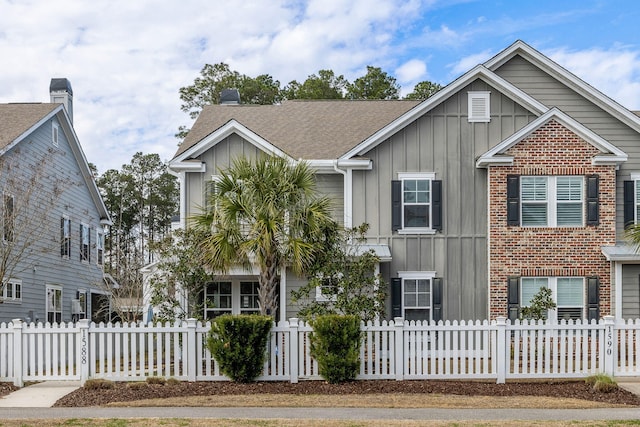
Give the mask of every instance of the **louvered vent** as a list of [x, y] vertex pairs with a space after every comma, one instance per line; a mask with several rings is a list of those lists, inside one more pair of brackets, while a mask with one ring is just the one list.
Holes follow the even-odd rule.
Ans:
[[468, 109], [469, 113], [468, 120], [470, 122], [490, 122], [490, 92], [468, 92]]

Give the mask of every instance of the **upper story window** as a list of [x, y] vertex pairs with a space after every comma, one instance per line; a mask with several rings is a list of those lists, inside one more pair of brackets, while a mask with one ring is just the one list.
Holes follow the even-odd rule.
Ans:
[[53, 145], [57, 147], [59, 144], [59, 128], [57, 124], [56, 123], [52, 123], [52, 141]]
[[392, 181], [392, 229], [401, 233], [429, 233], [442, 229], [442, 222], [441, 181], [435, 181], [435, 173], [398, 173], [399, 181]]
[[66, 217], [61, 217], [61, 257], [70, 257], [71, 251], [71, 223], [70, 219]]
[[3, 302], [20, 302], [22, 299], [22, 281], [15, 279], [10, 279], [4, 283], [4, 287], [0, 296]]
[[472, 92], [468, 92], [468, 122], [490, 122], [490, 92], [486, 91], [474, 91]]
[[90, 261], [90, 230], [89, 226], [85, 224], [80, 224], [80, 261]]
[[599, 179], [597, 175], [579, 176], [528, 176], [508, 175], [507, 180], [507, 224], [512, 226], [543, 227], [580, 227], [586, 225], [599, 225]]
[[206, 213], [207, 212], [211, 212], [214, 207], [211, 201], [212, 196], [216, 194], [216, 184], [220, 181], [220, 177], [217, 175], [212, 175], [210, 180], [205, 181], [203, 187], [203, 203], [202, 205]]
[[2, 216], [2, 236], [3, 240], [7, 242], [11, 242], [14, 240], [15, 220], [15, 215], [14, 200], [14, 196], [6, 193], [3, 195]]
[[631, 173], [631, 181], [624, 181], [624, 225], [627, 226], [640, 222], [640, 173]]
[[584, 180], [582, 176], [522, 176], [521, 181], [521, 210], [522, 226], [548, 226], [552, 227], [573, 226], [583, 226], [584, 196]]
[[98, 265], [103, 265], [104, 259], [104, 232], [99, 229], [97, 230], [96, 231], [96, 261]]

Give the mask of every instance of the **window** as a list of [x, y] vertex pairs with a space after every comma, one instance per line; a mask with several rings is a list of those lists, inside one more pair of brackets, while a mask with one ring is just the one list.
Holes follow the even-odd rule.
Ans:
[[86, 318], [87, 306], [87, 293], [83, 290], [79, 290], [77, 293], [77, 298], [71, 301], [72, 307], [72, 321], [77, 321]]
[[70, 219], [66, 217], [61, 217], [61, 257], [70, 257], [71, 251], [71, 223]]
[[257, 281], [240, 281], [240, 314], [258, 314], [260, 310], [259, 307], [259, 298], [258, 294], [259, 284]]
[[46, 304], [46, 308], [47, 322], [52, 323], [60, 323], [62, 320], [62, 288], [59, 286], [48, 285], [46, 289], [46, 295], [47, 299]]
[[14, 199], [12, 195], [4, 193], [3, 198], [3, 206], [2, 218], [3, 222], [2, 226], [3, 234], [3, 240], [7, 242], [13, 242], [14, 238], [15, 215], [14, 214]]
[[343, 276], [344, 275], [340, 272], [335, 275], [331, 276], [323, 277], [322, 272], [318, 277], [322, 285], [316, 287], [316, 294], [315, 299], [318, 301], [335, 301], [338, 293], [340, 290], [339, 283]]
[[490, 122], [490, 92], [482, 91], [475, 91], [473, 92], [468, 92], [468, 122]]
[[10, 279], [4, 283], [4, 287], [1, 295], [3, 302], [20, 302], [22, 299], [22, 281], [15, 279]]
[[223, 314], [232, 314], [232, 282], [213, 282], [207, 284], [205, 287], [204, 304], [204, 315], [205, 319], [212, 319]]
[[392, 181], [392, 229], [404, 233], [431, 233], [442, 229], [441, 181], [436, 181], [434, 173], [398, 173], [399, 181]]
[[80, 260], [90, 262], [90, 230], [89, 226], [85, 224], [80, 224]]
[[203, 201], [203, 206], [205, 212], [211, 212], [214, 206], [211, 203], [211, 197], [215, 194], [216, 190], [216, 184], [220, 181], [220, 177], [216, 175], [212, 175], [210, 180], [204, 182]]
[[580, 277], [527, 277], [521, 279], [521, 294], [520, 307], [530, 306], [533, 296], [543, 287], [549, 287], [552, 292], [552, 296], [557, 306], [555, 310], [549, 310], [546, 318], [559, 320], [580, 319], [586, 317], [585, 306], [585, 297], [586, 291], [584, 278]]
[[524, 176], [520, 178], [521, 204], [521, 226], [547, 226], [551, 227], [584, 226], [584, 178], [580, 176]]
[[96, 230], [96, 252], [97, 250], [96, 257], [96, 261], [98, 265], [103, 265], [104, 259], [104, 234], [100, 229]]
[[[399, 279], [392, 279], [392, 309], [394, 317], [400, 316], [407, 320], [433, 320], [435, 321], [442, 320], [442, 279], [434, 277], [436, 272], [416, 271], [398, 272]], [[399, 305], [399, 310], [396, 311], [393, 306]]]
[[58, 139], [59, 137], [59, 128], [57, 124], [56, 123], [52, 123], [52, 141], [53, 145], [57, 147], [59, 143]]

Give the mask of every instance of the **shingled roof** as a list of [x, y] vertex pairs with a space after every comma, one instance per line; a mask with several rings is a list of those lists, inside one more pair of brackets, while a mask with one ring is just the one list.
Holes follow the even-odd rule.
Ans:
[[44, 103], [11, 103], [9, 104], [0, 104], [0, 149], [4, 148], [59, 106], [59, 104]]
[[196, 145], [209, 135], [233, 119], [290, 156], [295, 159], [336, 159], [420, 103], [413, 100], [311, 100], [292, 100], [276, 105], [213, 105], [205, 107], [176, 153], [176, 157]]

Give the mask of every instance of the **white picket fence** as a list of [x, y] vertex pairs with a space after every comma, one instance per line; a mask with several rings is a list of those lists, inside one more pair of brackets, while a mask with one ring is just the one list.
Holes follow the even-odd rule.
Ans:
[[[492, 379], [499, 383], [512, 379], [545, 378], [577, 378], [599, 373], [618, 376], [640, 376], [640, 320], [615, 322], [613, 317], [606, 317], [598, 322], [522, 322], [511, 323], [503, 317], [493, 321], [424, 323], [409, 322], [402, 319], [362, 324], [363, 338], [360, 353], [361, 364], [358, 379]], [[26, 324], [17, 320], [8, 324], [0, 324], [0, 381], [10, 381], [21, 387], [25, 381], [60, 380], [79, 380], [83, 382], [90, 378], [103, 378], [118, 381], [133, 381], [155, 376], [190, 381], [208, 381], [227, 380], [205, 345], [210, 325], [190, 320], [172, 325], [90, 324], [86, 319], [74, 324]], [[291, 381], [320, 379], [317, 362], [311, 357], [309, 343], [310, 326], [294, 318], [273, 326], [267, 350], [268, 355], [260, 381]]]

